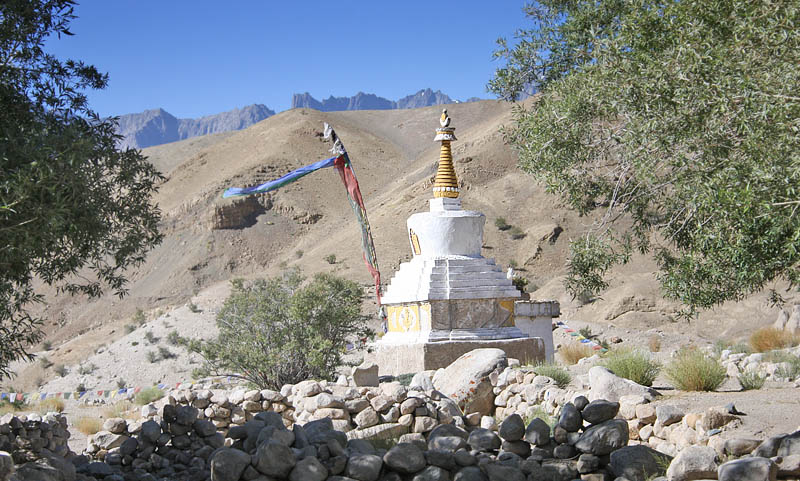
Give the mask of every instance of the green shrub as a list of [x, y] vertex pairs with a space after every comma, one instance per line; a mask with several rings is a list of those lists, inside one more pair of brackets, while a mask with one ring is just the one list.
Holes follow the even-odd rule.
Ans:
[[518, 263], [516, 260], [512, 259], [508, 261], [508, 265], [513, 269], [517, 269], [518, 267]]
[[517, 288], [520, 292], [526, 292], [526, 287], [528, 286], [529, 282], [527, 278], [519, 276], [514, 276], [512, 279], [512, 285]]
[[336, 264], [337, 260], [337, 258], [335, 254], [329, 254], [323, 259], [329, 264]]
[[234, 281], [231, 295], [225, 302], [217, 317], [219, 329], [218, 338], [209, 342], [191, 341], [186, 344], [190, 351], [198, 352], [205, 360], [205, 370], [214, 375], [234, 372], [260, 388], [280, 389], [284, 384], [293, 384], [305, 379], [328, 379], [334, 375], [334, 369], [342, 363], [347, 341], [370, 338], [372, 333], [360, 311], [364, 293], [358, 284], [329, 273], [318, 274], [304, 286], [304, 279], [298, 270], [290, 270], [281, 277], [257, 280], [246, 285], [242, 280]]
[[766, 376], [762, 375], [755, 371], [746, 370], [738, 376], [738, 380], [743, 390], [747, 391], [761, 389], [766, 381]]
[[132, 318], [132, 320], [135, 324], [140, 325], [144, 324], [146, 321], [145, 313], [144, 312], [141, 308], [137, 308], [135, 313]]
[[86, 375], [90, 374], [96, 370], [96, 366], [92, 363], [91, 363], [84, 365], [80, 365], [78, 369], [78, 373], [81, 375]]
[[503, 217], [499, 217], [495, 219], [495, 225], [499, 230], [503, 231], [508, 230], [512, 228], [512, 226], [506, 222], [506, 221]]
[[135, 404], [140, 405], [145, 405], [160, 399], [164, 396], [164, 392], [156, 386], [151, 386], [153, 387], [143, 389], [137, 394], [134, 400]]
[[54, 369], [55, 373], [59, 375], [61, 377], [65, 377], [68, 372], [68, 371], [67, 367], [62, 364], [58, 364], [60, 365], [56, 365]]
[[[533, 410], [529, 411], [523, 419], [523, 421], [526, 426], [530, 424], [535, 418], [538, 418], [545, 422], [551, 429], [554, 429], [558, 422], [557, 418], [548, 414], [543, 405], [540, 404], [535, 406]], [[498, 426], [502, 420], [499, 420]]]
[[712, 391], [718, 388], [724, 381], [726, 377], [726, 370], [718, 360], [707, 356], [700, 350], [693, 348], [685, 348], [680, 350], [675, 358], [666, 366], [665, 373], [676, 388], [685, 391]]
[[159, 346], [158, 349], [159, 357], [163, 360], [168, 359], [172, 359], [177, 357], [178, 356], [170, 351], [170, 350], [163, 346]]
[[48, 341], [44, 341], [42, 344], [42, 346], [43, 350], [48, 351], [52, 349], [52, 342]]
[[39, 356], [39, 362], [42, 367], [46, 369], [52, 366], [53, 364], [49, 359], [49, 358], [45, 356], [41, 356], [40, 358]]
[[152, 331], [147, 331], [145, 334], [145, 340], [150, 344], [155, 344], [159, 342], [159, 338], [154, 335]]
[[785, 351], [773, 351], [768, 354], [767, 361], [783, 364], [776, 370], [775, 375], [782, 378], [786, 378], [792, 381], [800, 375], [800, 357], [791, 354]]
[[136, 325], [132, 324], [126, 324], [124, 327], [126, 335], [127, 334], [129, 334], [135, 331], [137, 327]]
[[126, 387], [127, 385], [126, 381], [123, 379], [118, 379], [116, 382], [116, 384], [118, 389], [122, 389]]
[[304, 251], [300, 249], [297, 249], [295, 253], [296, 258], [299, 259], [303, 257], [304, 253]]
[[173, 330], [168, 334], [167, 338], [167, 342], [171, 345], [180, 345], [181, 343], [181, 337], [178, 333], [177, 330]]
[[151, 350], [146, 352], [146, 359], [151, 363], [155, 363], [161, 360], [159, 357], [157, 352]]
[[567, 386], [571, 381], [571, 377], [568, 371], [559, 365], [552, 363], [543, 363], [545, 364], [540, 364], [533, 367], [533, 372], [541, 376], [545, 376], [553, 379], [558, 387], [563, 388]]
[[514, 240], [518, 240], [523, 239], [526, 235], [526, 234], [523, 230], [518, 227], [512, 227], [509, 233], [512, 239]]
[[617, 349], [608, 352], [604, 360], [601, 364], [618, 376], [631, 380], [641, 385], [647, 386], [651, 386], [660, 371], [661, 367], [660, 363], [654, 361], [648, 353], [639, 350], [623, 349]]
[[201, 313], [202, 311], [195, 303], [191, 302], [189, 302], [188, 305], [190, 312], [195, 313]]

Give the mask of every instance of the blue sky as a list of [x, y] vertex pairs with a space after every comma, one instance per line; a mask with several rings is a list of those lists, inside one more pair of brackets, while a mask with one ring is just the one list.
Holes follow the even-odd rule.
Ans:
[[438, 89], [458, 100], [473, 97], [491, 98], [484, 87], [499, 64], [491, 58], [498, 36], [511, 37], [517, 28], [526, 26], [523, 11], [524, 1], [465, 1], [435, 2], [408, 0], [394, 2], [376, 1], [292, 1], [84, 0], [74, 9], [78, 17], [70, 27], [75, 36], [51, 40], [47, 49], [59, 57], [83, 60], [110, 74], [110, 86], [102, 91], [89, 93], [90, 103], [100, 115], [118, 115], [160, 107], [181, 118], [207, 115], [259, 102], [278, 112], [290, 107], [292, 93], [310, 92], [314, 97], [351, 96], [361, 90], [394, 100], [423, 88]]

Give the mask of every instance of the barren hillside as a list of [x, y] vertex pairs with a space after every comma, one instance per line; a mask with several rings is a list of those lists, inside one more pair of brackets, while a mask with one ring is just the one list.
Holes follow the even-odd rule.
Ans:
[[[410, 257], [404, 220], [411, 214], [426, 209], [439, 146], [432, 141], [441, 107], [406, 110], [331, 112], [295, 109], [271, 117], [243, 131], [200, 137], [144, 150], [166, 177], [155, 200], [163, 211], [164, 243], [150, 254], [147, 263], [131, 276], [130, 295], [121, 300], [110, 296], [96, 300], [63, 297], [51, 298], [46, 313], [50, 320], [45, 328], [54, 349], [48, 355], [53, 363], [77, 364], [100, 344], [118, 339], [138, 308], [153, 320], [157, 310], [182, 305], [194, 294], [214, 285], [220, 297], [227, 291], [218, 287], [234, 277], [275, 275], [288, 266], [298, 266], [308, 274], [330, 269], [370, 287], [371, 280], [361, 260], [359, 228], [355, 222], [340, 181], [333, 169], [316, 172], [255, 202], [220, 198], [225, 187], [251, 185], [275, 178], [297, 167], [328, 157], [329, 144], [321, 136], [324, 121], [334, 126], [351, 154], [368, 210], [384, 283], [388, 283], [399, 263]], [[591, 221], [564, 209], [557, 200], [516, 168], [515, 154], [504, 143], [498, 128], [512, 121], [511, 105], [497, 100], [447, 105], [459, 141], [454, 143], [454, 155], [465, 208], [482, 211], [487, 217], [483, 256], [496, 258], [502, 266], [514, 262], [531, 282], [533, 298], [559, 298], [566, 318], [622, 326], [634, 330], [654, 328], [704, 338], [735, 337], [773, 321], [778, 310], [767, 305], [765, 295], [757, 295], [738, 305], [726, 305], [688, 325], [675, 323], [669, 318], [677, 306], [660, 298], [651, 261], [639, 258], [613, 272], [611, 287], [601, 298], [583, 306], [566, 295], [561, 283], [569, 240], [584, 233]], [[518, 241], [493, 226], [498, 216], [527, 233]], [[28, 367], [20, 366], [15, 386], [32, 389], [37, 380]], [[211, 229], [224, 219], [240, 228]], [[333, 253], [338, 261], [333, 266], [322, 259]]]

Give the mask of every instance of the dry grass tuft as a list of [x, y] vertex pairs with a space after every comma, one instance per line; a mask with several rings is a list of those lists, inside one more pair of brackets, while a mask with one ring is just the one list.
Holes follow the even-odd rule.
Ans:
[[562, 345], [558, 352], [563, 362], [569, 365], [575, 365], [580, 359], [592, 356], [596, 352], [588, 345], [576, 342], [569, 342]]
[[107, 419], [112, 418], [116, 418], [137, 419], [139, 416], [139, 411], [135, 405], [129, 401], [125, 400], [108, 406], [103, 411], [103, 417]]
[[38, 413], [43, 414], [50, 412], [56, 412], [60, 413], [64, 411], [65, 405], [64, 400], [57, 398], [49, 398], [41, 401], [36, 405], [35, 409]]
[[800, 343], [800, 336], [785, 330], [781, 330], [770, 327], [764, 327], [753, 332], [749, 340], [750, 346], [754, 352], [764, 352], [791, 347]]
[[726, 370], [718, 360], [705, 355], [701, 350], [690, 348], [680, 349], [676, 358], [672, 360], [665, 370], [667, 376], [676, 388], [683, 391], [714, 391], [726, 380]]
[[92, 435], [97, 433], [102, 428], [102, 423], [100, 419], [96, 417], [90, 417], [84, 416], [79, 418], [75, 424], [75, 427], [82, 433], [86, 435]]
[[648, 343], [648, 348], [650, 352], [659, 352], [661, 349], [661, 337], [655, 334], [649, 338]]

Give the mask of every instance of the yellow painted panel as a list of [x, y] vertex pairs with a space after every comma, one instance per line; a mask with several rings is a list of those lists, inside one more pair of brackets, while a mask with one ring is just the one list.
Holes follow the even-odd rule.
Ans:
[[415, 305], [400, 305], [396, 306], [387, 306], [387, 328], [389, 332], [401, 332], [420, 331], [419, 306]]
[[514, 311], [514, 300], [502, 300], [498, 301], [499, 305], [510, 312], [510, 318], [506, 326], [515, 326]]

